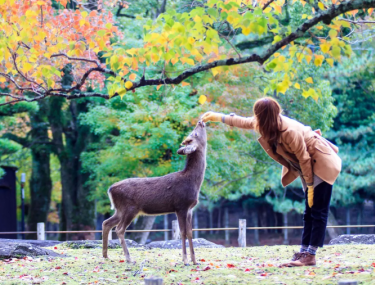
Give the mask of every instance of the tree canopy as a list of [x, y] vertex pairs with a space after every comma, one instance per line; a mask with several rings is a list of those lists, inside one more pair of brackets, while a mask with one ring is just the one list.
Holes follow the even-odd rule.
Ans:
[[[320, 95], [320, 90], [314, 87], [313, 77], [299, 78], [293, 67], [293, 62], [305, 61], [320, 67], [324, 61], [332, 66], [335, 60], [340, 60], [341, 56], [351, 54], [350, 38], [357, 36], [355, 32], [372, 21], [358, 19], [371, 17], [375, 4], [375, 0], [330, 0], [324, 1], [312, 0], [224, 1], [214, 0], [193, 2], [187, 11], [179, 12], [173, 9], [168, 9], [156, 19], [156, 23], [149, 19], [143, 27], [143, 42], [140, 46], [128, 48], [124, 46], [126, 40], [115, 24], [110, 10], [94, 10], [89, 13], [82, 5], [81, 10], [61, 9], [54, 9], [50, 0], [12, 0], [0, 2], [0, 60], [2, 67], [0, 74], [0, 81], [10, 88], [10, 92], [2, 92], [3, 99], [2, 105], [23, 101], [35, 101], [51, 96], [57, 96], [69, 99], [94, 96], [108, 99], [114, 96], [123, 96], [127, 91], [146, 86], [160, 86], [164, 84], [189, 84], [183, 81], [202, 71], [211, 70], [214, 76], [221, 72], [227, 72], [229, 67], [251, 62], [259, 63], [268, 71], [280, 73], [279, 78], [268, 89], [283, 93], [290, 88], [299, 89], [303, 80], [312, 85], [301, 91], [305, 97], [311, 96], [316, 100]], [[266, 37], [270, 43], [267, 48], [257, 53], [239, 51], [234, 45], [232, 37], [240, 34], [243, 38], [261, 41]], [[68, 62], [74, 66], [74, 83], [70, 86], [64, 86], [61, 81], [63, 74], [61, 70]], [[290, 23], [286, 19], [291, 11], [300, 14]], [[95, 84], [96, 90], [90, 93], [85, 87]], [[59, 5], [66, 7], [67, 0], [58, 0]]]

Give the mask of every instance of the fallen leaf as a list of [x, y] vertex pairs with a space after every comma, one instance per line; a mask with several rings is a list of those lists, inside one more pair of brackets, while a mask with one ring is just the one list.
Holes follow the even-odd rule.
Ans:
[[232, 264], [227, 264], [227, 267], [230, 268], [234, 268], [236, 266]]
[[121, 263], [126, 262], [123, 260], [118, 261]]

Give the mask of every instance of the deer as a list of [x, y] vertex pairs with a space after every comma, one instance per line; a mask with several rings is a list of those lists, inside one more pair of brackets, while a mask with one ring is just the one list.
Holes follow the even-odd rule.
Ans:
[[108, 239], [109, 233], [116, 225], [116, 232], [123, 250], [127, 264], [132, 262], [125, 240], [125, 231], [136, 216], [141, 215], [162, 215], [172, 213], [176, 213], [179, 225], [182, 242], [182, 257], [184, 265], [189, 265], [186, 250], [186, 237], [189, 243], [191, 261], [195, 264], [199, 264], [196, 261], [192, 238], [192, 211], [198, 202], [200, 190], [204, 177], [206, 165], [206, 149], [207, 137], [204, 121], [199, 121], [193, 131], [185, 138], [177, 152], [180, 155], [186, 155], [186, 162], [183, 170], [165, 175], [160, 177], [130, 178], [120, 181], [112, 185], [108, 190], [108, 194], [111, 205], [111, 209], [115, 210], [115, 214], [103, 222], [102, 227], [103, 244], [102, 251], [103, 257], [107, 259]]

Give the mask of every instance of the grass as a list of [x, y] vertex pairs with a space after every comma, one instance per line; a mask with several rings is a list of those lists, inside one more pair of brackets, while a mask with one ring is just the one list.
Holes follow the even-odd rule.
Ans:
[[109, 250], [110, 260], [106, 260], [101, 257], [101, 249], [69, 249], [59, 246], [53, 250], [68, 255], [68, 257], [51, 259], [43, 258], [29, 258], [6, 261], [0, 261], [0, 284], [110, 284], [114, 283], [127, 284], [144, 284], [143, 278], [150, 276], [158, 276], [164, 278], [164, 284], [262, 284], [337, 284], [338, 280], [347, 279], [357, 280], [359, 284], [375, 284], [375, 245], [345, 245], [343, 246], [328, 246], [319, 250], [317, 257], [317, 266], [298, 268], [277, 268], [279, 264], [290, 259], [294, 251], [298, 250], [298, 246], [268, 246], [241, 248], [205, 249], [196, 249], [196, 255], [200, 262], [199, 266], [184, 266], [181, 260], [181, 251], [156, 249], [151, 250], [129, 249], [135, 264], [126, 264], [121, 249]]

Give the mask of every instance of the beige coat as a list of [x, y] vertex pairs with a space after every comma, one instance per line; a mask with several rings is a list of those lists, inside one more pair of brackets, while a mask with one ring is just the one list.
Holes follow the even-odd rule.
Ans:
[[[312, 184], [314, 173], [324, 181], [332, 185], [337, 178], [341, 170], [341, 158], [337, 155], [338, 148], [316, 132], [312, 131], [311, 127], [305, 126], [297, 121], [281, 115], [282, 121], [281, 129], [286, 131], [282, 132], [277, 145], [276, 153], [273, 152], [272, 148], [264, 138], [260, 137], [258, 141], [270, 157], [283, 166], [281, 178], [281, 182], [284, 187], [293, 182], [299, 175], [298, 171], [292, 167], [287, 161], [288, 160], [299, 164], [302, 172], [303, 177], [307, 184]], [[254, 117], [243, 117], [235, 115], [227, 115], [224, 122], [229, 125], [245, 129], [255, 129], [255, 124]]]

